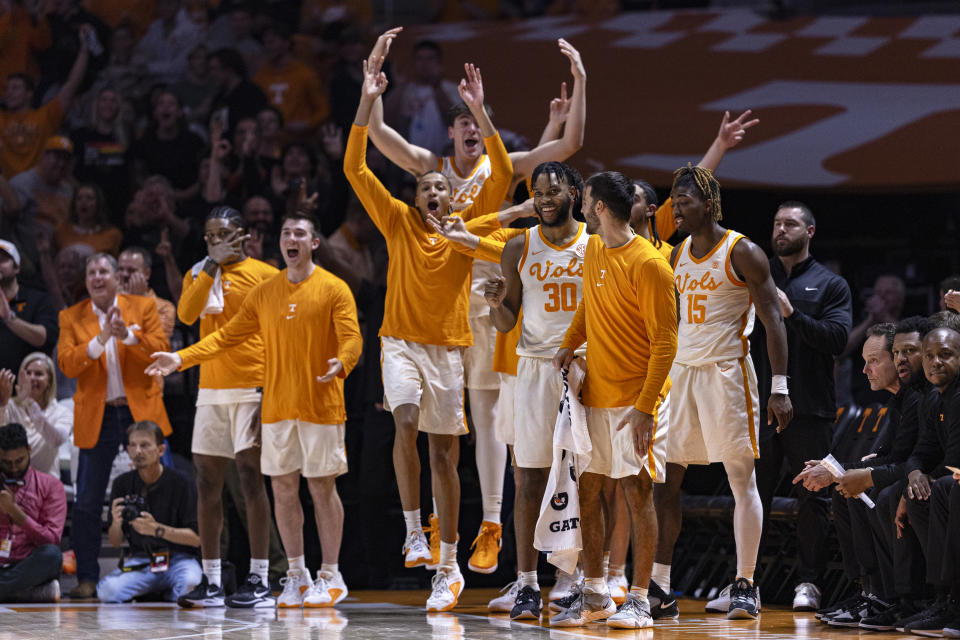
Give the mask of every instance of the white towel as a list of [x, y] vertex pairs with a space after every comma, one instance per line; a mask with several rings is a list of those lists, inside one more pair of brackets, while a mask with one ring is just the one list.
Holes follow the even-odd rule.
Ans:
[[[204, 309], [203, 309], [199, 317], [203, 318], [207, 315], [215, 315], [223, 312], [224, 304], [223, 291], [221, 275], [222, 269], [218, 266], [214, 276], [214, 280], [207, 297]], [[198, 277], [203, 268], [206, 259], [197, 262], [190, 270], [194, 279]]]
[[577, 359], [571, 364], [569, 372], [564, 375], [564, 389], [554, 433], [554, 455], [535, 530], [534, 547], [548, 553], [548, 561], [567, 573], [574, 572], [582, 546], [582, 538], [580, 530], [580, 506], [577, 480], [590, 463], [592, 447], [586, 423], [586, 412], [579, 400], [579, 393], [585, 372], [581, 360]]

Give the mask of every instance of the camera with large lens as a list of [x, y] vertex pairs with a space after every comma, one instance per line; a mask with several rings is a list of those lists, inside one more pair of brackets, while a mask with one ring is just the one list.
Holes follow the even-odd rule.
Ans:
[[147, 506], [143, 497], [138, 495], [126, 496], [121, 503], [121, 517], [123, 522], [127, 524], [141, 515], [142, 512], [147, 510]]

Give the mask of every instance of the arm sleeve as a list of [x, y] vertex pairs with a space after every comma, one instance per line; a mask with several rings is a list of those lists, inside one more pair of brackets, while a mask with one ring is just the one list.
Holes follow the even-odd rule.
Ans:
[[49, 544], [59, 545], [65, 522], [67, 509], [65, 492], [58, 480], [50, 478], [55, 482], [48, 483], [44, 481], [44, 489], [39, 511], [35, 519], [28, 515], [22, 526], [27, 538], [36, 545]]
[[887, 456], [857, 463], [857, 467], [874, 467], [871, 476], [876, 487], [883, 487], [889, 485], [905, 477], [906, 473], [906, 462], [910, 455], [917, 440], [918, 432], [918, 416], [919, 394], [906, 400], [901, 412], [900, 419], [890, 452]]
[[802, 341], [815, 350], [837, 356], [841, 354], [846, 345], [852, 321], [852, 306], [850, 290], [844, 281], [831, 280], [823, 305], [823, 312], [820, 318], [814, 318], [796, 309], [785, 321], [786, 325], [799, 336]]
[[650, 345], [650, 355], [643, 386], [634, 406], [637, 410], [650, 414], [654, 413], [659, 394], [667, 378], [677, 351], [678, 325], [673, 274], [666, 260], [652, 259], [646, 261], [638, 271], [639, 279], [637, 283], [638, 305], [641, 311]]
[[58, 404], [55, 411], [50, 414], [44, 411], [44, 421], [34, 425], [41, 433], [45, 440], [56, 446], [58, 446], [70, 438], [73, 428], [73, 414], [62, 405]]
[[346, 283], [338, 281], [333, 297], [333, 313], [334, 329], [337, 337], [338, 349], [337, 357], [344, 368], [338, 376], [345, 378], [357, 364], [362, 350], [363, 342], [359, 327], [355, 301]]
[[498, 219], [499, 211], [474, 218], [466, 222], [466, 229], [479, 237], [478, 246], [474, 249], [470, 249], [459, 243], [451, 243], [452, 248], [465, 255], [490, 262], [499, 263], [504, 246], [509, 236], [505, 236], [501, 233], [503, 230]]
[[159, 298], [155, 298], [156, 305], [158, 314], [163, 332], [168, 340], [172, 337], [176, 321], [176, 310], [172, 302]]
[[904, 470], [906, 474], [918, 469], [924, 472], [929, 472], [942, 460], [942, 448], [936, 433], [935, 419], [933, 412], [921, 410], [917, 441], [904, 466]]
[[257, 333], [260, 329], [258, 314], [259, 304], [258, 286], [244, 300], [239, 310], [227, 324], [217, 331], [208, 335], [196, 343], [178, 352], [182, 359], [181, 371], [207, 360], [215, 358], [221, 351], [242, 343], [249, 335]]
[[658, 234], [662, 241], [668, 241], [676, 232], [676, 223], [673, 216], [672, 205], [672, 200], [668, 197], [657, 209], [654, 218], [654, 223]]
[[46, 352], [50, 352], [57, 343], [59, 334], [59, 329], [56, 311], [49, 296], [45, 294], [38, 298], [37, 303], [36, 312], [32, 319], [26, 321], [43, 326], [46, 330], [46, 339], [40, 350]]
[[389, 237], [394, 230], [397, 216], [407, 213], [407, 205], [392, 197], [389, 192], [369, 169], [365, 162], [368, 128], [353, 125], [350, 132], [344, 158], [344, 172], [349, 182], [372, 220], [384, 236]]
[[577, 309], [565, 334], [562, 342], [559, 348], [566, 348], [574, 351], [586, 342], [585, 300], [581, 298]]
[[513, 166], [509, 156], [498, 133], [483, 139], [491, 162], [491, 174], [487, 179], [473, 203], [460, 214], [464, 220], [469, 220], [483, 215], [491, 211], [499, 211], [501, 205], [505, 199], [513, 176]]
[[192, 325], [197, 321], [206, 305], [207, 299], [214, 280], [209, 274], [202, 270], [195, 279], [189, 269], [183, 278], [182, 291], [177, 308], [177, 315], [183, 324]]

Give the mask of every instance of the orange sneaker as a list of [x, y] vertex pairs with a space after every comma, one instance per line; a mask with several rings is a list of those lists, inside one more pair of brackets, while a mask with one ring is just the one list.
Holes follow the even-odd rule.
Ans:
[[429, 535], [429, 545], [431, 556], [431, 561], [425, 565], [428, 570], [436, 570], [439, 565], [441, 550], [441, 538], [439, 524], [439, 517], [435, 514], [431, 513], [428, 518], [428, 525], [423, 528], [423, 532]]
[[498, 555], [502, 545], [502, 524], [483, 520], [478, 534], [471, 547], [473, 551], [468, 564], [469, 569], [477, 573], [488, 574], [495, 572], [498, 566]]
[[76, 575], [76, 559], [75, 552], [71, 549], [62, 553], [62, 573], [68, 575]]

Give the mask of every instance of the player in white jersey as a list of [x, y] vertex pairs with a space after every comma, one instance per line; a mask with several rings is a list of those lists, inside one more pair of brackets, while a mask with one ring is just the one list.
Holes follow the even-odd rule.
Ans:
[[[507, 448], [495, 438], [494, 424], [496, 411], [507, 408], [497, 406], [500, 381], [493, 369], [493, 356], [496, 334], [482, 297], [485, 281], [500, 274], [497, 265], [476, 260], [474, 264], [470, 314], [470, 324], [475, 344], [464, 353], [465, 386], [469, 391], [470, 412], [475, 429], [477, 450], [477, 464], [483, 499], [483, 520], [468, 566], [474, 571], [490, 573], [496, 570], [501, 535], [500, 510]], [[450, 137], [453, 141], [454, 156], [441, 157], [426, 149], [412, 144], [383, 122], [383, 101], [378, 99], [374, 106], [369, 126], [369, 138], [387, 158], [417, 177], [429, 171], [440, 171], [451, 183], [452, 196], [451, 203], [456, 211], [467, 207], [479, 192], [490, 171], [489, 161], [483, 150], [483, 140], [474, 118], [462, 103], [453, 107], [447, 116]], [[514, 169], [514, 180], [508, 192], [512, 194], [516, 185], [530, 176], [535, 167], [544, 162], [565, 160], [582, 147], [585, 118], [585, 71], [578, 51], [561, 38], [558, 42], [560, 50], [570, 61], [574, 83], [562, 137], [555, 138], [547, 133], [538, 146], [530, 151], [517, 151], [510, 154]], [[387, 31], [379, 37], [368, 59], [371, 63], [387, 55], [392, 42], [403, 29], [399, 27]], [[555, 135], [560, 127], [550, 121]]]
[[[720, 227], [721, 209], [719, 184], [708, 169], [688, 166], [677, 170], [671, 194], [677, 230], [691, 235], [672, 250], [671, 257], [679, 299], [680, 317], [677, 354], [671, 371], [673, 404], [666, 460], [675, 464], [667, 483], [679, 487], [685, 465], [723, 462], [735, 501], [734, 531], [737, 553], [737, 575], [734, 583], [726, 590], [727, 614], [729, 618], [756, 618], [760, 609], [759, 594], [753, 580], [762, 529], [762, 509], [754, 471], [754, 461], [757, 456], [758, 408], [756, 376], [749, 353], [749, 338], [756, 312], [765, 326], [773, 376], [772, 392], [768, 404], [768, 421], [776, 420], [782, 430], [792, 419], [792, 406], [786, 391], [787, 342], [776, 289], [770, 274], [768, 261], [762, 250], [739, 233]], [[715, 601], [708, 604], [708, 609], [722, 606]]]

